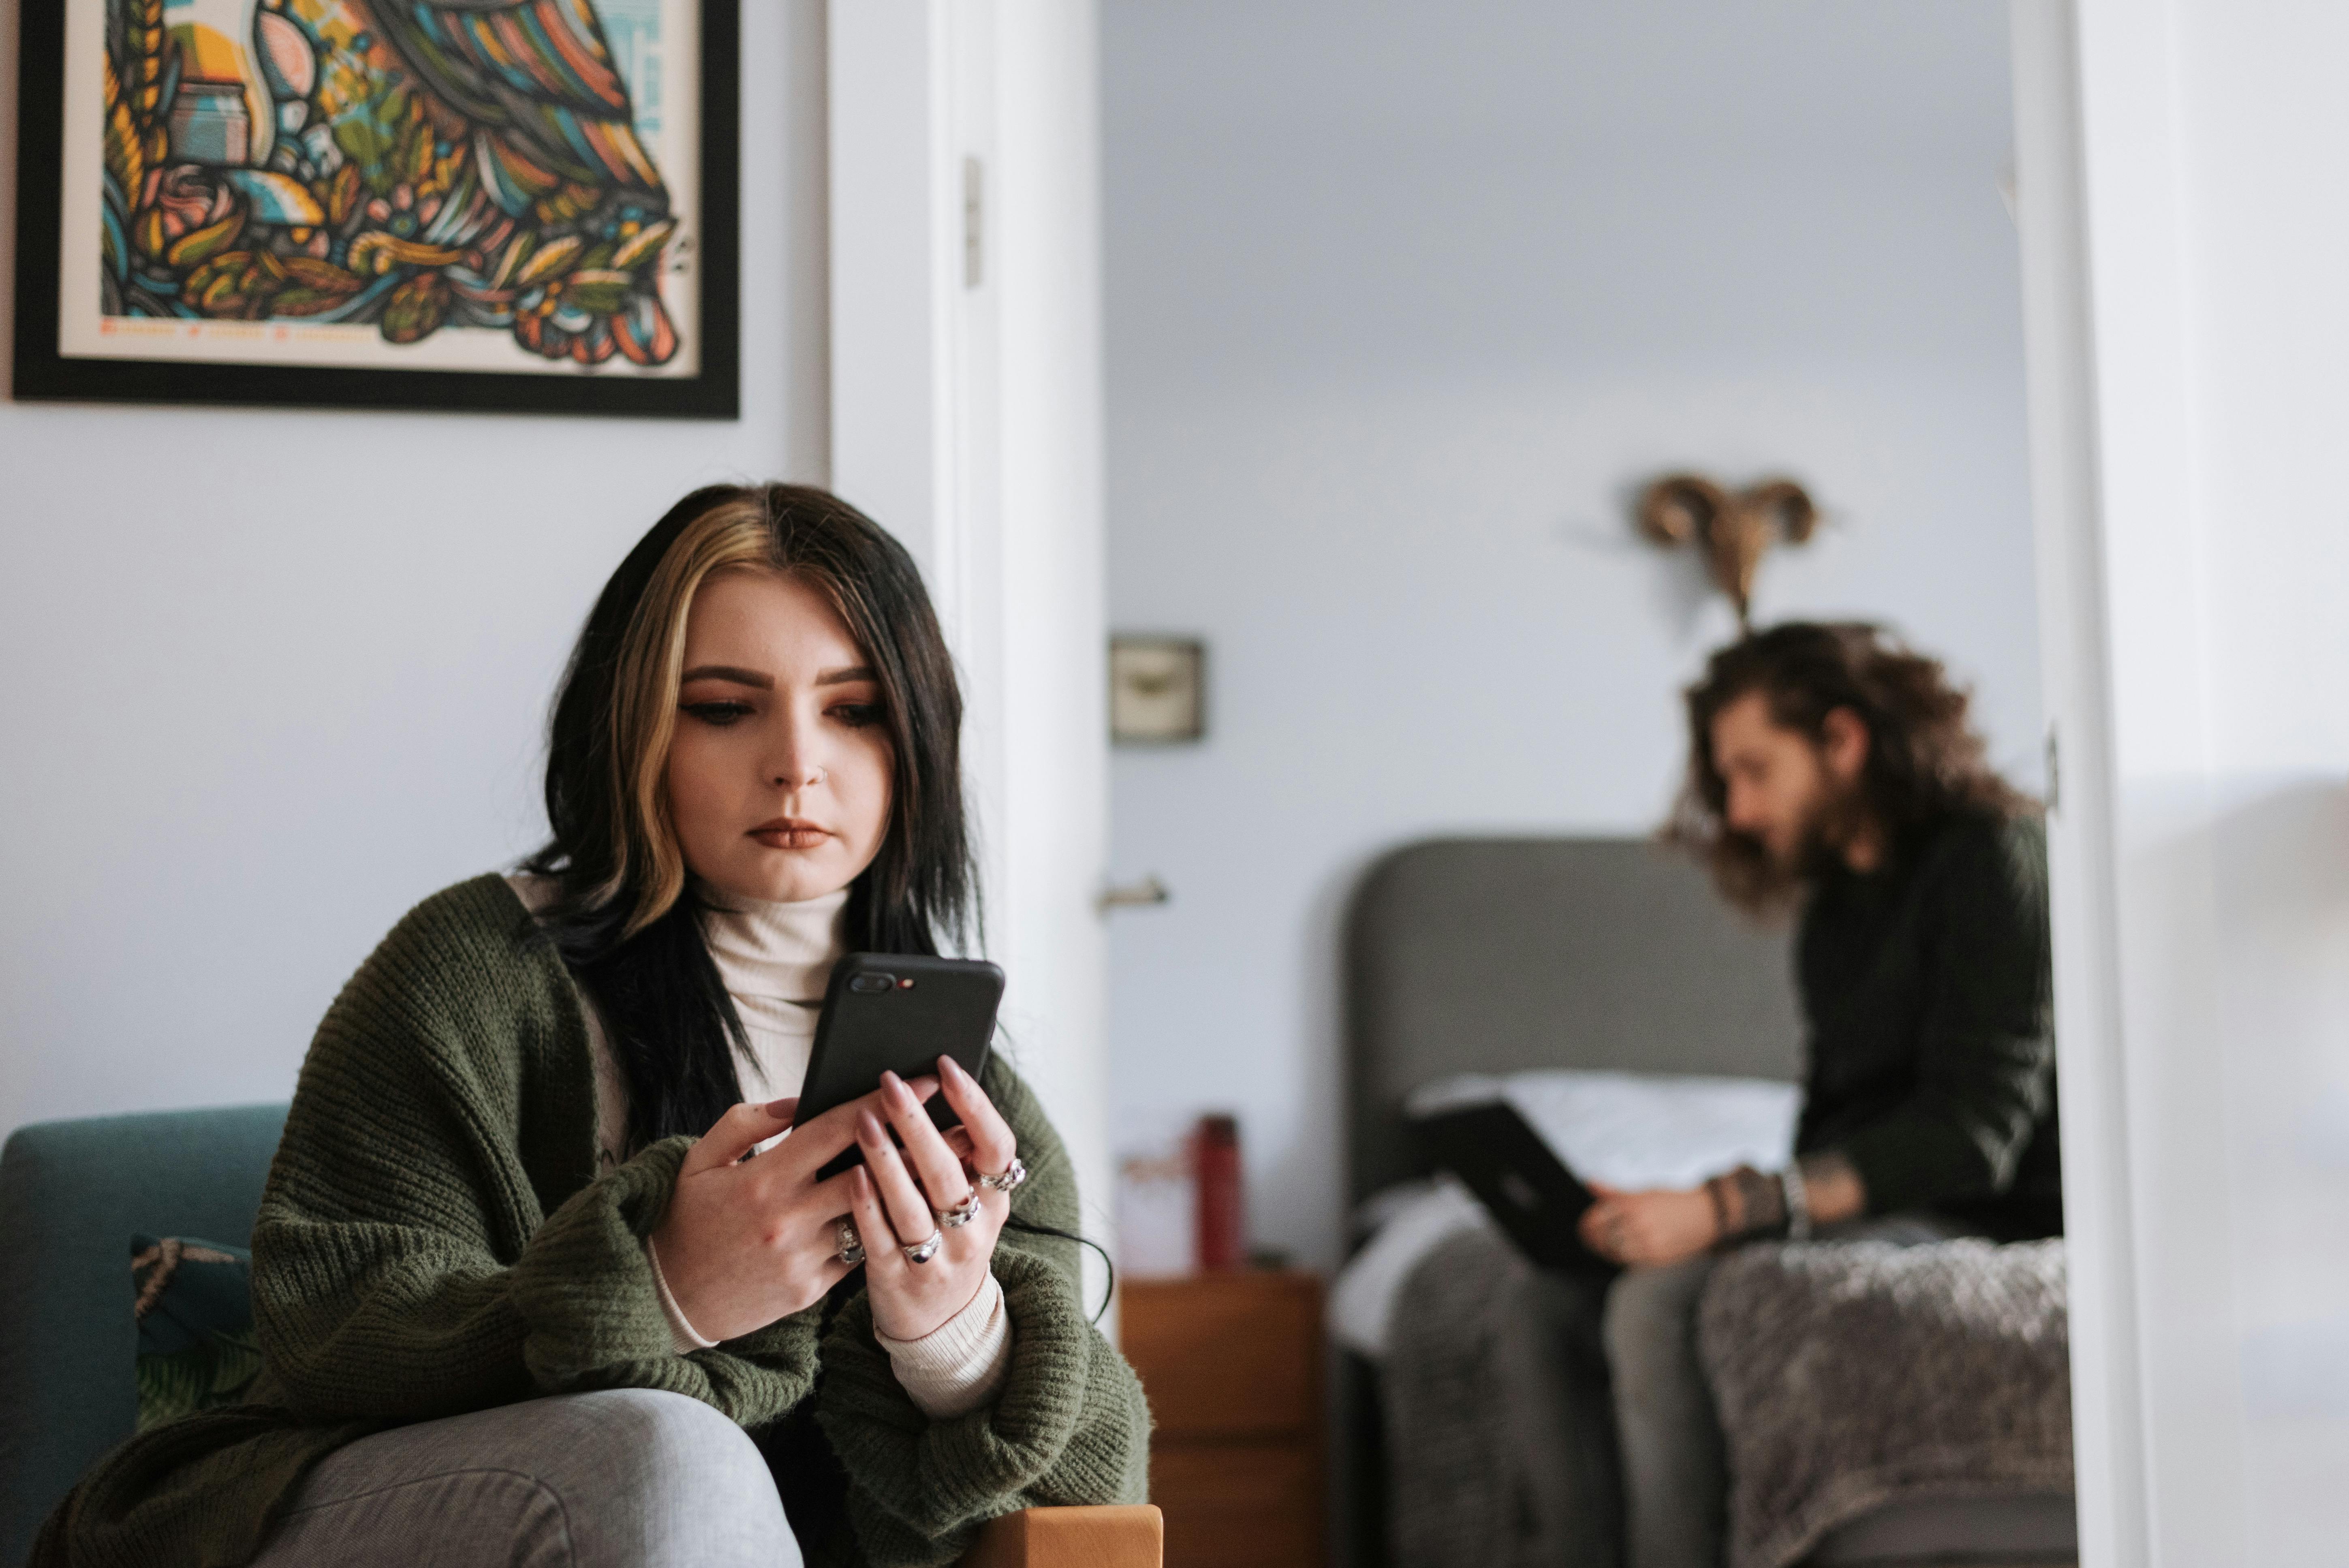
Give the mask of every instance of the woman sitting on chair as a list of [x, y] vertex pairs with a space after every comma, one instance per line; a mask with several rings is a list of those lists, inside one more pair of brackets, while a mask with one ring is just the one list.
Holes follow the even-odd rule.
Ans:
[[[978, 1081], [951, 1063], [792, 1127], [826, 976], [844, 951], [926, 954], [963, 934], [972, 889], [957, 752], [960, 702], [949, 656], [911, 559], [870, 520], [823, 491], [779, 485], [698, 490], [666, 515], [622, 562], [589, 616], [554, 706], [545, 791], [553, 837], [516, 877], [479, 876], [429, 898], [398, 923], [334, 1003], [307, 1056], [254, 1232], [254, 1303], [264, 1366], [248, 1403], [150, 1428], [102, 1461], [46, 1524], [36, 1563], [645, 1564], [939, 1563], [954, 1560], [984, 1520], [1030, 1504], [1141, 1501], [1149, 1424], [1137, 1382], [1081, 1309], [1071, 1164], [1032, 1094], [999, 1058]], [[942, 1135], [923, 1103], [942, 1093], [963, 1124]], [[817, 1171], [853, 1145], [864, 1162], [823, 1181]]]

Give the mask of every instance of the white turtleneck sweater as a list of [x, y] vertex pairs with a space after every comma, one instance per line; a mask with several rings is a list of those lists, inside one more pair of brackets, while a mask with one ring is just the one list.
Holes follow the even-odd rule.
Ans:
[[[745, 1100], [762, 1101], [797, 1094], [804, 1079], [821, 1005], [833, 966], [844, 949], [843, 930], [846, 890], [802, 903], [744, 903], [706, 917], [703, 932], [721, 980], [748, 1034], [751, 1059], [736, 1061]], [[1013, 1338], [999, 1284], [990, 1272], [977, 1295], [956, 1316], [921, 1338], [900, 1342], [874, 1330], [899, 1381], [924, 1413], [935, 1419], [959, 1415], [990, 1402], [1008, 1376]], [[595, 1061], [600, 1160], [608, 1166], [626, 1158], [627, 1092], [592, 1003], [586, 1008]], [[694, 1328], [671, 1295], [648, 1240], [647, 1253], [678, 1354], [718, 1345]], [[517, 875], [508, 880], [529, 908], [541, 908], [555, 892], [551, 879]]]

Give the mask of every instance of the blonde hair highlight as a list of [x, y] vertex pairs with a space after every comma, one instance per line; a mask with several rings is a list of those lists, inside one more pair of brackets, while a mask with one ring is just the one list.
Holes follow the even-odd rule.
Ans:
[[634, 935], [667, 913], [685, 891], [688, 866], [673, 822], [666, 786], [666, 764], [675, 730], [691, 604], [699, 587], [714, 573], [730, 569], [781, 565], [764, 497], [753, 493], [727, 500], [693, 520], [662, 557], [628, 624], [620, 652], [610, 717], [612, 841], [619, 849], [611, 875], [596, 894], [599, 902], [617, 898], [642, 865], [636, 906], [628, 914], [623, 938]]

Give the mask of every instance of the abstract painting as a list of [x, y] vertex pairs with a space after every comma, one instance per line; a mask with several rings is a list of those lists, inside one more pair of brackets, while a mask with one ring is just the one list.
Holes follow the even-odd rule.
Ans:
[[16, 389], [17, 396], [733, 416], [737, 406], [735, 0], [65, 0], [24, 9]]

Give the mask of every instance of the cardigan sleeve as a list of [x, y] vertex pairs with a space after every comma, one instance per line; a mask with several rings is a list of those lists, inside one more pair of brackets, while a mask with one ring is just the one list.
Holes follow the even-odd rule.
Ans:
[[[1077, 1243], [1007, 1228], [999, 1242], [993, 1265], [1013, 1327], [1011, 1364], [1001, 1391], [990, 1404], [959, 1417], [934, 1421], [925, 1417], [898, 1382], [873, 1333], [868, 1298], [861, 1293], [840, 1313], [823, 1340], [825, 1377], [816, 1397], [817, 1419], [848, 1475], [848, 1511], [864, 1559], [876, 1568], [904, 1568], [956, 1562], [985, 1521], [1024, 1507], [1144, 1501], [1150, 1418], [1139, 1383], [1123, 1359], [1091, 1323], [1081, 1302]], [[1009, 1068], [991, 1062], [985, 1087], [1013, 1129], [1030, 1177], [1014, 1197], [1013, 1220], [1075, 1233], [1081, 1222], [1071, 1161], [1030, 1091]]]
[[[703, 1399], [746, 1426], [771, 1419], [800, 1402], [814, 1383], [816, 1308], [715, 1349], [677, 1356], [641, 1241], [663, 1213], [688, 1140], [668, 1139], [570, 1192], [542, 1217], [537, 1195], [548, 1163], [529, 1149], [523, 1101], [575, 1075], [544, 1044], [573, 1026], [559, 965], [533, 975], [530, 962], [553, 954], [482, 948], [476, 923], [435, 921], [428, 903], [389, 936], [332, 1007], [306, 1057], [254, 1232], [254, 1309], [268, 1397], [312, 1420], [422, 1419], [548, 1394], [623, 1387], [668, 1389]], [[554, 1066], [533, 1071], [534, 1051]]]

